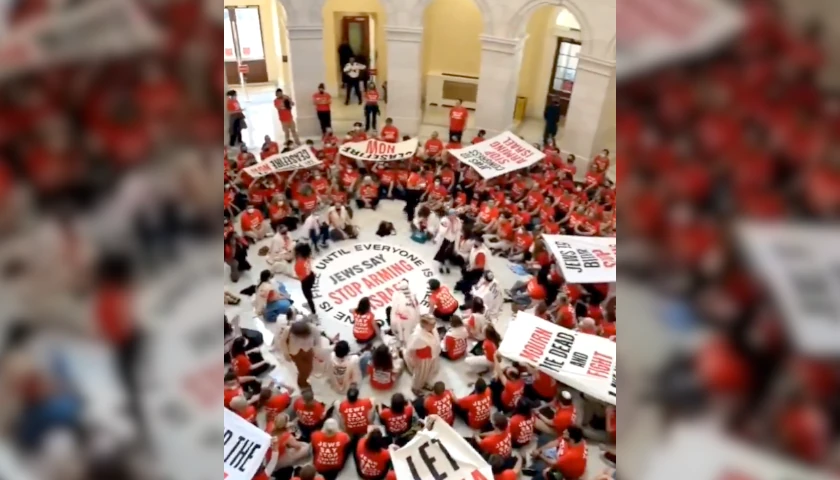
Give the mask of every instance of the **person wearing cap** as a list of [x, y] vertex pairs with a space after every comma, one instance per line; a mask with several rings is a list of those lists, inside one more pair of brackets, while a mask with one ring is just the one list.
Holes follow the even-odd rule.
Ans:
[[441, 219], [438, 231], [435, 237], [434, 242], [440, 245], [434, 259], [439, 265], [439, 271], [441, 274], [446, 273], [450, 273], [449, 263], [455, 254], [455, 242], [459, 239], [462, 229], [462, 224], [461, 220], [454, 209], [449, 209], [446, 216]]
[[315, 107], [317, 117], [322, 131], [322, 135], [326, 135], [328, 130], [331, 130], [331, 95], [327, 92], [323, 83], [319, 83], [317, 92], [313, 94], [313, 103]]
[[540, 409], [536, 413], [536, 428], [542, 433], [552, 436], [562, 437], [568, 428], [580, 424], [580, 419], [578, 415], [578, 410], [569, 391], [563, 390], [558, 390], [556, 399], [549, 405]]
[[372, 177], [370, 175], [366, 175], [358, 187], [356, 197], [356, 204], [359, 209], [368, 208], [376, 211], [379, 200], [379, 187]]
[[316, 471], [323, 476], [325, 480], [335, 480], [341, 472], [344, 467], [348, 457], [348, 450], [351, 440], [348, 434], [339, 430], [338, 422], [334, 418], [330, 418], [325, 421], [322, 429], [313, 433], [311, 441], [313, 456], [313, 463]]
[[416, 395], [422, 394], [425, 389], [429, 389], [440, 368], [440, 360], [441, 340], [437, 330], [436, 319], [432, 316], [421, 316], [420, 326], [414, 332], [408, 342], [404, 352], [406, 366], [412, 374], [412, 392]]

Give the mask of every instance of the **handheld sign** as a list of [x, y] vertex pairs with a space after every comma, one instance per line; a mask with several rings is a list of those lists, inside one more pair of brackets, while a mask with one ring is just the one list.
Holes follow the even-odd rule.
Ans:
[[340, 147], [339, 154], [346, 157], [364, 161], [379, 162], [383, 162], [405, 160], [413, 157], [417, 151], [419, 143], [418, 138], [414, 138], [397, 143], [391, 143], [373, 139], [367, 140], [360, 142], [351, 142], [345, 143]]
[[589, 396], [614, 406], [617, 400], [616, 369], [616, 344], [610, 340], [597, 336], [567, 329], [525, 312], [519, 312], [508, 328], [499, 349], [501, 355], [513, 361], [530, 365], [549, 375], [553, 378]]
[[322, 163], [309, 146], [302, 146], [290, 151], [270, 156], [258, 164], [245, 168], [244, 171], [253, 178], [257, 178], [280, 172], [296, 170], [309, 168], [317, 166]]
[[477, 144], [459, 149], [449, 150], [449, 154], [455, 156], [459, 161], [472, 167], [485, 179], [491, 179], [518, 170], [529, 167], [546, 157], [545, 154], [511, 132], [507, 131]]
[[228, 480], [251, 480], [259, 468], [269, 448], [271, 439], [270, 435], [251, 424], [226, 408], [224, 414], [224, 448], [223, 452], [224, 478]]
[[485, 460], [450, 426], [445, 421], [436, 421], [431, 430], [424, 430], [418, 433], [406, 446], [392, 453], [392, 463], [398, 480], [490, 480], [494, 478], [492, 470]]
[[562, 270], [564, 278], [571, 283], [616, 283], [617, 272], [616, 237], [594, 237], [559, 235], [541, 235]]

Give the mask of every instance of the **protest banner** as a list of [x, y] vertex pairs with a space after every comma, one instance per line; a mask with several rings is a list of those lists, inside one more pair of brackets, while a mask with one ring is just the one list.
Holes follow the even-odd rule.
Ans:
[[434, 268], [419, 255], [409, 250], [388, 244], [374, 243], [359, 243], [354, 245], [343, 246], [318, 259], [313, 268], [316, 278], [313, 290], [314, 299], [319, 310], [336, 323], [352, 327], [352, 317], [349, 312], [356, 307], [359, 300], [364, 297], [369, 297], [373, 313], [377, 319], [383, 319], [399, 282], [403, 280], [407, 281], [412, 291], [421, 302], [421, 306], [428, 308], [428, 280], [435, 276]]
[[340, 155], [358, 160], [376, 162], [383, 162], [405, 160], [413, 157], [418, 148], [419, 142], [417, 138], [415, 138], [396, 143], [383, 142], [379, 140], [371, 139], [360, 142], [352, 142], [343, 144], [340, 148], [339, 153]]
[[541, 235], [563, 271], [563, 275], [567, 282], [574, 283], [592, 283], [615, 282], [617, 275], [616, 237], [597, 237], [554, 235]]
[[483, 142], [460, 149], [449, 150], [449, 154], [453, 155], [460, 161], [472, 167], [485, 179], [491, 179], [507, 173], [528, 167], [545, 158], [545, 154], [511, 132], [506, 131]]
[[259, 468], [270, 446], [271, 438], [269, 434], [244, 420], [237, 414], [225, 408], [224, 413], [224, 433], [223, 464], [225, 480], [251, 480]]
[[840, 233], [836, 228], [790, 224], [769, 224], [748, 222], [740, 225], [738, 231], [740, 242], [752, 268], [772, 292], [782, 310], [784, 320], [799, 351], [818, 356], [837, 355], [840, 350], [840, 299], [837, 294], [840, 290], [840, 251], [835, 246], [840, 242]]
[[670, 431], [661, 445], [652, 445], [650, 450], [656, 453], [651, 456], [647, 469], [641, 477], [650, 480], [671, 480], [677, 478], [685, 480], [829, 480], [837, 477], [828, 472], [822, 472], [746, 444], [718, 430], [712, 425], [701, 424], [695, 421], [688, 423], [681, 423], [671, 427]]
[[269, 157], [257, 164], [244, 169], [245, 172], [253, 178], [257, 178], [275, 173], [309, 168], [317, 166], [322, 163], [311, 148], [307, 146], [302, 146], [288, 152], [276, 154]]
[[610, 340], [594, 335], [569, 330], [525, 312], [519, 312], [508, 328], [499, 347], [499, 353], [510, 360], [530, 365], [549, 375], [559, 381], [595, 399], [614, 405], [617, 399], [616, 378], [616, 344]]
[[0, 39], [0, 78], [8, 78], [63, 64], [92, 61], [99, 62], [106, 59], [136, 53], [158, 45], [162, 37], [147, 15], [131, 0], [110, 0], [95, 2], [82, 2], [78, 6], [61, 8], [14, 26], [9, 26]]
[[494, 478], [491, 468], [478, 452], [469, 445], [453, 428], [443, 421], [436, 421], [430, 430], [425, 429], [415, 435], [413, 439], [402, 448], [392, 453], [392, 464], [398, 480], [432, 480], [436, 479], [457, 480], [490, 480]]

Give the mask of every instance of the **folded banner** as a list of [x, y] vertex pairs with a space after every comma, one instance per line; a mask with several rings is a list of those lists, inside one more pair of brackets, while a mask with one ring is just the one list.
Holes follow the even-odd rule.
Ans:
[[7, 29], [0, 40], [0, 78], [8, 78], [63, 64], [93, 61], [99, 62], [105, 59], [132, 54], [157, 46], [163, 38], [146, 13], [130, 0], [109, 0], [96, 2], [78, 2], [80, 6], [57, 9], [54, 14], [46, 14]]
[[449, 150], [449, 154], [453, 155], [460, 161], [472, 167], [485, 179], [491, 179], [507, 173], [528, 167], [545, 158], [545, 154], [511, 132], [506, 131], [485, 141], [465, 148]]
[[559, 381], [589, 396], [615, 406], [617, 400], [616, 377], [616, 344], [608, 339], [567, 329], [525, 312], [519, 312], [505, 334], [499, 349], [501, 355], [513, 361], [530, 365], [549, 375]]
[[271, 438], [269, 434], [247, 422], [238, 415], [225, 408], [224, 413], [224, 443], [223, 452], [224, 480], [251, 480], [259, 468], [270, 446]]
[[245, 168], [244, 171], [253, 178], [257, 178], [279, 172], [310, 168], [320, 165], [322, 163], [311, 148], [307, 146], [302, 146], [291, 151], [270, 156], [258, 164]]
[[616, 243], [616, 237], [595, 237], [556, 235], [541, 235], [561, 267], [564, 277], [569, 283], [593, 283], [616, 282], [617, 270]]
[[404, 160], [411, 158], [417, 151], [419, 143], [418, 138], [415, 138], [397, 143], [389, 143], [374, 139], [357, 142], [346, 143], [341, 146], [339, 153], [343, 156], [359, 160], [377, 162], [382, 162]]
[[423, 480], [432, 479], [463, 480], [490, 480], [494, 478], [491, 467], [487, 463], [454, 429], [445, 422], [439, 421], [434, 423], [432, 430], [423, 430], [415, 435], [409, 443], [391, 455], [394, 470], [398, 480]]

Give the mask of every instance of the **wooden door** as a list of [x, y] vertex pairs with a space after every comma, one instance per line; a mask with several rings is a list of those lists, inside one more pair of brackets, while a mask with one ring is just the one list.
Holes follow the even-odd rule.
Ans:
[[370, 40], [370, 20], [368, 16], [355, 16], [351, 17], [342, 17], [342, 42], [350, 45], [357, 61], [369, 65], [369, 60], [371, 51]]
[[246, 66], [248, 73], [244, 75], [245, 83], [263, 83], [268, 82], [268, 75], [261, 24], [261, 13], [259, 7], [253, 6], [245, 7], [225, 7], [224, 15], [225, 43], [224, 57], [225, 61], [225, 76], [231, 86], [240, 85], [239, 64]]

